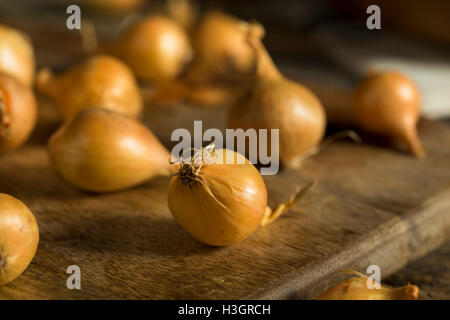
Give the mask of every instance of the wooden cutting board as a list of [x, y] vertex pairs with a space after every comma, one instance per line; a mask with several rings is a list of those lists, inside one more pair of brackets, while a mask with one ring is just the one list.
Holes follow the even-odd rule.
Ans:
[[[317, 186], [308, 197], [275, 223], [259, 230], [244, 242], [225, 248], [211, 248], [195, 241], [174, 222], [167, 206], [168, 178], [155, 179], [135, 188], [122, 192], [100, 195], [82, 192], [63, 181], [51, 165], [45, 146], [49, 136], [59, 126], [51, 106], [40, 103], [40, 122], [31, 141], [18, 151], [0, 158], [0, 192], [10, 194], [22, 200], [36, 215], [40, 228], [40, 243], [36, 257], [23, 275], [8, 285], [0, 288], [0, 299], [173, 299], [314, 298], [326, 288], [345, 278], [338, 270], [352, 268], [363, 272], [371, 264], [380, 265], [383, 278], [448, 240], [450, 232], [450, 125], [441, 122], [423, 121], [420, 126], [420, 134], [429, 156], [421, 160], [381, 146], [341, 141], [328, 146], [297, 170], [283, 170], [278, 176], [265, 177], [271, 206], [287, 199], [296, 188], [313, 180], [317, 181]], [[64, 29], [65, 16], [53, 16], [37, 9], [22, 10], [25, 6], [1, 5], [0, 16], [2, 21], [26, 31], [33, 39], [39, 65], [63, 66], [84, 55], [75, 34]], [[142, 119], [169, 148], [172, 129], [183, 127], [192, 128], [193, 120], [204, 120], [204, 129], [211, 127], [223, 128], [227, 109], [204, 109], [185, 106], [148, 107]], [[66, 269], [70, 264], [81, 267], [81, 290], [68, 290]], [[18, 0], [14, 3], [37, 3], [29, 0]]]
[[[11, 194], [26, 203], [35, 214], [39, 223], [41, 240], [37, 254], [29, 268], [20, 278], [0, 289], [0, 299], [209, 299], [273, 298], [315, 298], [321, 291], [346, 277], [337, 270], [352, 268], [363, 272], [371, 263], [380, 266], [385, 277], [448, 240], [450, 228], [450, 127], [446, 123], [423, 121], [420, 126], [420, 135], [428, 152], [428, 157], [418, 160], [406, 154], [378, 146], [342, 141], [328, 146], [297, 170], [283, 170], [279, 175], [265, 177], [271, 205], [287, 199], [294, 190], [312, 180], [317, 181], [317, 186], [306, 199], [275, 223], [259, 230], [248, 239], [238, 244], [223, 248], [208, 247], [194, 240], [172, 220], [167, 204], [168, 178], [155, 179], [135, 188], [122, 192], [99, 195], [82, 192], [63, 181], [51, 165], [45, 146], [46, 138], [58, 126], [50, 115], [52, 110], [41, 103], [41, 122], [29, 144], [16, 152], [0, 158], [0, 192]], [[227, 109], [202, 109], [185, 106], [149, 107], [142, 120], [166, 143], [168, 134], [175, 127], [191, 128], [193, 119], [204, 120], [205, 127], [222, 126]], [[82, 290], [70, 290], [65, 286], [68, 275], [65, 271], [70, 264], [80, 266], [82, 275]]]

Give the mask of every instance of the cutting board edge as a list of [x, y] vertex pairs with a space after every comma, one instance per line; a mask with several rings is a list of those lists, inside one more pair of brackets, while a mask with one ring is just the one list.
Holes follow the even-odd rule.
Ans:
[[[418, 208], [413, 209], [406, 213], [404, 218], [397, 217], [379, 226], [371, 232], [354, 241], [358, 248], [373, 247], [371, 251], [362, 251], [350, 261], [344, 257], [352, 255], [351, 251], [355, 250], [354, 246], [350, 244], [339, 253], [328, 257], [300, 272], [296, 271], [284, 281], [277, 283], [267, 283], [264, 287], [252, 294], [248, 295], [244, 299], [301, 299], [314, 299], [324, 290], [342, 281], [342, 277], [337, 276], [339, 270], [352, 268], [358, 270], [362, 267], [364, 261], [369, 261], [379, 255], [387, 241], [396, 241], [395, 245], [404, 249], [405, 253], [398, 252], [390, 254], [394, 257], [383, 269], [382, 278], [387, 277], [399, 270], [407, 264], [424, 256], [450, 240], [450, 216], [445, 217], [450, 210], [450, 188], [430, 199]], [[417, 243], [410, 236], [414, 228], [414, 234], [423, 234], [423, 240], [427, 242], [420, 251], [415, 251], [410, 248], [412, 242]], [[315, 270], [320, 263], [325, 264], [331, 260], [341, 262], [333, 269], [322, 271]], [[437, 226], [443, 231], [435, 233], [435, 238], [425, 231], [431, 226]], [[306, 282], [299, 280], [305, 274], [316, 274], [314, 278]], [[392, 235], [388, 238], [378, 237], [379, 233]], [[403, 230], [402, 234], [396, 234], [396, 230]], [[433, 202], [442, 198], [447, 201]], [[375, 239], [379, 239], [378, 243], [374, 243]]]

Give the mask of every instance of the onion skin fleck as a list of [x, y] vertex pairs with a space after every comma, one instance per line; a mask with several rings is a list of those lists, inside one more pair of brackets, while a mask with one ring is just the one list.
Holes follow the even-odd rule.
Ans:
[[27, 37], [20, 32], [12, 28], [10, 28], [4, 25], [0, 25], [0, 72], [8, 74], [16, 78], [25, 86], [30, 86], [33, 84], [35, 72], [35, 65], [34, 52], [31, 44]]
[[34, 257], [38, 246], [39, 238], [39, 229], [35, 217], [31, 212], [22, 202], [17, 199], [5, 194], [0, 194], [0, 286], [5, 285], [14, 280], [24, 272]]
[[[242, 155], [226, 149], [220, 149], [215, 152], [217, 158], [216, 163], [203, 165], [197, 175], [189, 170], [189, 164], [183, 164], [178, 174], [172, 178], [169, 186], [168, 197], [169, 208], [177, 222], [190, 234], [199, 241], [212, 246], [226, 246], [240, 241], [246, 238], [259, 227], [264, 217], [267, 206], [267, 191], [263, 180], [257, 169], [246, 159]], [[235, 160], [235, 164], [226, 164], [223, 160], [225, 156]], [[236, 164], [238, 158], [242, 160], [245, 164]], [[191, 177], [198, 180], [190, 182]]]
[[121, 190], [137, 185], [153, 177], [160, 175], [167, 175], [169, 171], [168, 161], [170, 154], [152, 133], [143, 125], [134, 119], [107, 110], [96, 108], [91, 108], [83, 111], [63, 125], [49, 140], [49, 150], [52, 161], [62, 176], [73, 185], [87, 191], [100, 192], [109, 192]]
[[[281, 162], [290, 163], [317, 146], [324, 136], [326, 125], [326, 116], [320, 101], [309, 89], [297, 83], [284, 78], [275, 66], [263, 45], [258, 39], [249, 39], [258, 52], [258, 68], [254, 84], [250, 92], [236, 103], [231, 110], [228, 119], [228, 128], [241, 128], [245, 130], [252, 128], [257, 129], [279, 129], [279, 154]], [[270, 155], [270, 140], [267, 147]]]
[[392, 137], [396, 140], [406, 143], [413, 154], [420, 158], [425, 155], [417, 134], [417, 123], [420, 117], [420, 95], [419, 91], [413, 82], [406, 76], [398, 72], [392, 71], [378, 72], [374, 71], [369, 74], [358, 86], [355, 91], [353, 108], [356, 122], [360, 127], [370, 133]]
[[50, 70], [46, 69], [41, 70], [38, 75], [37, 84], [39, 91], [53, 100], [58, 106], [62, 119], [66, 120], [74, 116], [83, 109], [91, 107], [99, 107], [132, 117], [137, 117], [140, 113], [142, 109], [142, 100], [137, 82], [131, 70], [121, 61], [113, 57], [105, 55], [96, 55], [73, 67], [63, 74], [55, 76]]
[[11, 151], [22, 145], [30, 136], [36, 124], [37, 116], [37, 104], [32, 90], [21, 83], [10, 75], [0, 73], [0, 155]]
[[367, 277], [354, 271], [350, 271], [347, 273], [352, 273], [358, 275], [357, 277], [352, 277], [337, 285], [328, 289], [317, 298], [320, 300], [417, 300], [419, 293], [419, 287], [410, 284], [404, 287], [393, 289], [386, 288], [382, 286], [380, 289], [369, 289], [367, 285]]
[[108, 51], [117, 56], [127, 63], [140, 80], [158, 83], [162, 83], [173, 80], [179, 76], [186, 66], [192, 57], [192, 50], [188, 36], [185, 30], [173, 20], [162, 15], [154, 15], [139, 21], [124, 31], [117, 42]]

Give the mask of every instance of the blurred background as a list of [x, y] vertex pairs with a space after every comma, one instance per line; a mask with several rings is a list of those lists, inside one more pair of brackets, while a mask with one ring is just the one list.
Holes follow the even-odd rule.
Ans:
[[[265, 26], [267, 34], [264, 41], [275, 60], [285, 74], [304, 82], [313, 81], [343, 87], [350, 86], [371, 67], [400, 70], [414, 79], [422, 91], [424, 115], [430, 118], [450, 117], [450, 1], [442, 0], [421, 1], [357, 0], [340, 1], [336, 0], [281, 0], [277, 1], [263, 0], [232, 1], [228, 0], [191, 0], [191, 4], [198, 14], [214, 9], [219, 9], [247, 20], [257, 20]], [[105, 7], [102, 0], [2, 0], [0, 4], [0, 22], [13, 26], [26, 32], [32, 37], [36, 50], [38, 65], [47, 65], [57, 68], [63, 68], [84, 54], [79, 33], [64, 28], [67, 17], [65, 10], [69, 4], [76, 3], [82, 8], [82, 20], [93, 21], [100, 41], [112, 40], [123, 28], [139, 16], [166, 11], [171, 0], [113, 0]], [[381, 30], [369, 30], [366, 26], [367, 15], [366, 10], [370, 4], [377, 4], [381, 9]], [[128, 4], [129, 8], [123, 9]]]

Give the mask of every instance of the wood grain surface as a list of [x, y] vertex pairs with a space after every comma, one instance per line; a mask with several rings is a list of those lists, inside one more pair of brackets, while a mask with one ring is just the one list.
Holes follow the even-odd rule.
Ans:
[[[0, 288], [0, 299], [162, 299], [315, 298], [324, 289], [344, 279], [338, 270], [352, 268], [363, 272], [371, 264], [378, 264], [385, 278], [409, 262], [426, 254], [448, 240], [450, 231], [450, 125], [435, 121], [422, 121], [418, 130], [429, 156], [421, 160], [382, 146], [341, 141], [328, 146], [297, 170], [283, 169], [278, 176], [265, 177], [271, 205], [287, 199], [296, 188], [314, 180], [318, 184], [308, 197], [275, 223], [259, 230], [244, 242], [225, 248], [211, 248], [195, 241], [174, 222], [167, 206], [168, 178], [159, 178], [122, 192], [100, 195], [82, 192], [63, 181], [51, 165], [46, 148], [47, 139], [59, 126], [53, 107], [41, 99], [39, 124], [30, 142], [18, 151], [0, 158], [0, 192], [10, 194], [22, 200], [35, 214], [39, 223], [41, 240], [36, 257], [23, 275], [8, 285]], [[0, 3], [0, 20], [27, 32], [32, 37], [39, 66], [49, 65], [62, 68], [82, 57], [79, 35], [59, 27], [65, 21], [62, 16], [45, 15], [46, 10], [22, 12], [18, 6]], [[223, 129], [228, 108], [211, 109], [174, 105], [147, 107], [141, 120], [169, 147], [171, 130], [182, 127], [191, 129], [194, 120], [204, 120], [204, 129], [212, 127]], [[81, 290], [70, 290], [65, 286], [68, 275], [65, 271], [69, 265], [78, 265], [82, 271]], [[18, 0], [17, 3], [30, 3], [30, 0]]]
[[396, 287], [401, 286], [405, 283], [411, 282], [419, 286], [420, 290], [420, 299], [427, 300], [450, 300], [450, 242], [446, 242], [444, 245], [420, 259], [409, 264], [385, 280], [384, 284]]
[[[450, 127], [445, 123], [422, 121], [419, 132], [430, 155], [422, 160], [379, 146], [342, 141], [328, 146], [297, 170], [283, 170], [279, 175], [265, 177], [272, 205], [287, 199], [296, 188], [312, 180], [318, 181], [317, 187], [305, 200], [274, 224], [260, 229], [247, 240], [227, 248], [211, 248], [195, 241], [172, 220], [167, 204], [168, 178], [155, 179], [135, 188], [122, 192], [99, 195], [82, 192], [63, 181], [51, 165], [45, 146], [48, 136], [58, 125], [51, 106], [41, 103], [41, 121], [29, 144], [16, 152], [0, 158], [0, 192], [8, 193], [24, 201], [36, 215], [40, 227], [41, 241], [37, 255], [27, 271], [14, 282], [0, 289], [0, 298], [41, 299], [202, 299], [277, 298], [315, 298], [323, 289], [343, 278], [337, 271], [348, 267], [362, 271], [370, 264], [379, 264], [385, 277], [410, 261], [423, 255], [446, 241], [450, 230], [450, 149]], [[216, 110], [175, 105], [171, 106], [148, 107], [142, 120], [170, 147], [167, 133], [174, 127], [192, 128], [192, 119], [203, 119], [205, 128], [223, 123], [227, 108]], [[70, 265], [78, 265], [82, 272], [82, 290], [67, 290], [65, 269]]]

